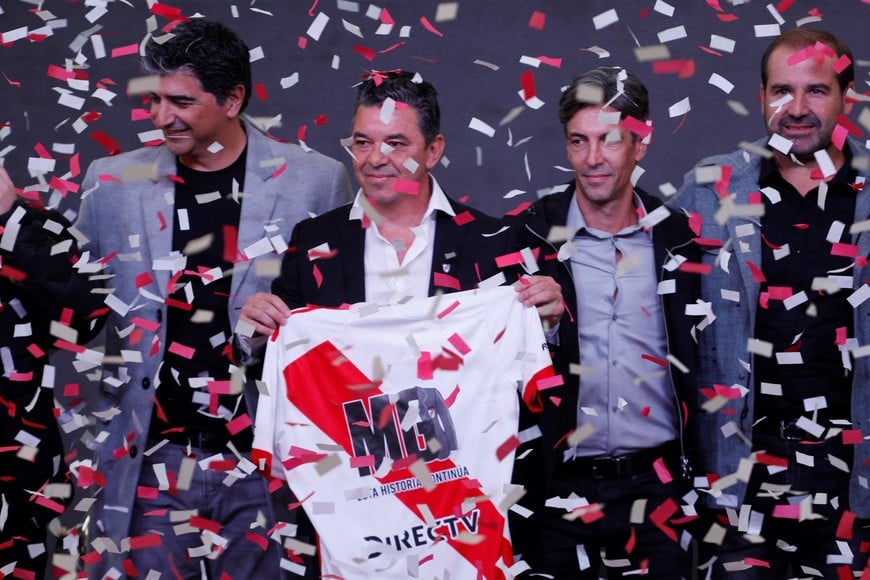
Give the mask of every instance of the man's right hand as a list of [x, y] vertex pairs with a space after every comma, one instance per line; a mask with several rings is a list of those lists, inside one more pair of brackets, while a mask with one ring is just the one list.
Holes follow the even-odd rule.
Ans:
[[289, 307], [277, 295], [261, 292], [250, 296], [243, 305], [240, 315], [241, 320], [254, 326], [257, 334], [269, 335], [286, 322], [291, 312]]
[[17, 198], [17, 195], [15, 187], [5, 169], [0, 165], [0, 214], [6, 214], [12, 207]]

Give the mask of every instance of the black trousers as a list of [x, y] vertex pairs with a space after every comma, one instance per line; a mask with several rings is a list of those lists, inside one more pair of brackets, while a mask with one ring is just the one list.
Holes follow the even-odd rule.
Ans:
[[[532, 543], [525, 557], [533, 572], [547, 574], [557, 579], [597, 579], [603, 567], [609, 578], [625, 578], [627, 572], [645, 570], [645, 578], [675, 580], [692, 578], [693, 548], [690, 536], [682, 524], [676, 525], [673, 520], [686, 520], [680, 507], [682, 496], [690, 490], [690, 483], [680, 478], [678, 469], [670, 468], [673, 479], [668, 483], [663, 483], [656, 472], [651, 469], [630, 477], [616, 478], [596, 478], [591, 475], [558, 473], [548, 493], [551, 504], [553, 498], [585, 500], [589, 507], [545, 507], [537, 509], [528, 525], [534, 526]], [[573, 519], [565, 519], [569, 513]]]

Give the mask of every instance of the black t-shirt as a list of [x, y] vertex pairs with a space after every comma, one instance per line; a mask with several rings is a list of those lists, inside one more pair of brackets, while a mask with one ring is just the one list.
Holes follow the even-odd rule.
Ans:
[[[225, 395], [230, 382], [231, 333], [228, 305], [232, 282], [232, 269], [238, 253], [236, 242], [241, 212], [241, 197], [232, 194], [243, 189], [247, 149], [233, 164], [219, 171], [207, 172], [194, 170], [178, 162], [177, 169], [179, 180], [176, 184], [172, 250], [186, 256], [186, 266], [172, 277], [167, 310], [167, 333], [157, 398], [163, 416], [154, 409], [150, 430], [151, 437], [184, 441], [188, 435], [209, 434], [212, 441], [224, 436], [230, 440], [226, 422], [247, 412], [243, 395]], [[242, 450], [250, 450], [253, 433], [249, 427], [231, 439]], [[230, 417], [217, 409], [222, 406], [230, 411]]]
[[[803, 196], [781, 176], [772, 160], [763, 161], [759, 182], [761, 188], [773, 188], [779, 192], [782, 200], [774, 204], [764, 195], [765, 213], [761, 221], [762, 245], [762, 271], [766, 279], [761, 286], [761, 300], [757, 310], [755, 337], [773, 344], [774, 357], [755, 356], [756, 388], [763, 382], [781, 384], [782, 396], [758, 394], [755, 414], [757, 418], [767, 416], [769, 420], [792, 420], [802, 416], [813, 418], [813, 412], [805, 410], [805, 399], [824, 396], [828, 408], [818, 411], [816, 421], [826, 427], [829, 419], [849, 419], [852, 374], [844, 364], [844, 355], [837, 343], [845, 337], [853, 337], [853, 309], [847, 301], [850, 290], [846, 288], [834, 293], [812, 289], [814, 279], [837, 275], [852, 280], [854, 257], [845, 252], [834, 252], [834, 243], [852, 244], [848, 229], [854, 219], [856, 194], [852, 186], [857, 174], [851, 167], [851, 153], [846, 149], [846, 161], [834, 178], [827, 183], [827, 192], [820, 202], [819, 187]], [[776, 353], [798, 352], [802, 360], [798, 365], [777, 360]], [[786, 297], [805, 292], [807, 300], [790, 308]]]

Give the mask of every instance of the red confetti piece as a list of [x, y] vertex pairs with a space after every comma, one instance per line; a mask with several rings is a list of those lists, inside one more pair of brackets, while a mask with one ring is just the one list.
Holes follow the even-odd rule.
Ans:
[[452, 312], [459, 306], [460, 302], [455, 300], [452, 304], [438, 313], [437, 317], [439, 320], [444, 318]]
[[89, 136], [107, 151], [109, 156], [115, 155], [121, 152], [118, 142], [110, 136], [102, 131], [96, 130]]
[[642, 355], [642, 359], [647, 360], [653, 363], [663, 367], [668, 367], [668, 361], [653, 356], [645, 353]]
[[642, 121], [630, 116], [628, 116], [619, 123], [619, 127], [626, 129], [642, 138], [642, 139], [648, 137], [652, 132], [653, 128]]
[[672, 60], [667, 60], [655, 61], [653, 64], [653, 70], [654, 74], [677, 74], [678, 78], [689, 78], [693, 76], [695, 72], [695, 64], [694, 59], [674, 59]]
[[704, 275], [709, 274], [712, 270], [712, 264], [707, 264], [692, 262], [684, 262], [678, 267], [679, 271], [689, 273]]
[[717, 16], [720, 21], [727, 22], [732, 22], [737, 20], [738, 18], [736, 15], [732, 14], [718, 14]]
[[187, 359], [192, 359], [195, 353], [195, 349], [184, 345], [175, 341], [174, 341], [169, 344], [168, 350], [169, 352], [177, 355]]
[[516, 216], [520, 214], [526, 210], [526, 209], [532, 205], [532, 203], [528, 201], [525, 201], [520, 203], [514, 208], [506, 212], [505, 215], [510, 216]]
[[459, 386], [457, 385], [448, 397], [447, 396], [444, 400], [445, 405], [449, 408], [453, 405], [460, 392]]
[[513, 265], [522, 264], [524, 260], [521, 252], [513, 252], [511, 253], [502, 255], [496, 257], [495, 261], [498, 268], [503, 268], [508, 267]]
[[763, 273], [755, 264], [748, 260], [746, 262], [753, 276], [753, 280], [757, 283], [762, 283], [766, 281], [766, 278]]
[[471, 212], [466, 210], [454, 216], [453, 215], [453, 220], [457, 225], [462, 226], [475, 221], [475, 219]]
[[323, 115], [318, 115], [314, 120], [314, 125], [317, 126], [325, 126], [327, 123], [327, 118], [328, 118], [326, 114], [321, 114]]
[[[798, 520], [800, 519], [800, 505], [776, 505], [771, 516], [775, 518]], [[752, 564], [766, 567], [770, 567], [765, 561], [757, 560], [758, 564]], [[748, 558], [744, 560], [747, 564], [746, 560], [755, 560]]]
[[795, 0], [780, 0], [776, 6], [776, 10], [781, 14], [788, 10], [793, 4]]
[[173, 21], [177, 20], [184, 19], [181, 9], [163, 3], [157, 2], [152, 5], [150, 11], [154, 14]]
[[157, 487], [141, 486], [137, 486], [137, 497], [147, 499], [157, 499], [159, 491]]
[[676, 502], [671, 498], [667, 498], [664, 502], [652, 511], [649, 516], [649, 520], [672, 540], [677, 542], [677, 537], [676, 532], [665, 523], [678, 509]]
[[417, 377], [422, 380], [431, 380], [434, 376], [434, 372], [432, 368], [432, 362], [431, 353], [427, 351], [422, 351], [417, 361]]
[[673, 479], [673, 478], [666, 466], [664, 462], [663, 458], [659, 457], [653, 463], [653, 467], [660, 481], [665, 484], [670, 483]]
[[421, 24], [430, 32], [440, 37], [445, 36], [433, 26], [426, 17], [421, 17], [420, 20]]
[[520, 76], [520, 82], [523, 93], [523, 99], [527, 101], [535, 97], [536, 94], [534, 78], [534, 73], [530, 70], [525, 70]]
[[226, 425], [227, 430], [233, 435], [235, 435], [252, 425], [252, 421], [248, 413], [246, 413], [229, 421]]
[[546, 14], [542, 12], [538, 11], [534, 11], [531, 16], [528, 24], [530, 28], [537, 30], [543, 30], [546, 22]]
[[394, 185], [394, 191], [410, 195], [418, 195], [420, 188], [420, 182], [411, 180], [400, 179], [396, 179]]
[[236, 226], [230, 225], [224, 225], [222, 229], [224, 246], [223, 253], [223, 257], [224, 261], [232, 263], [236, 262], [236, 258], [239, 254], [238, 241], [238, 232]]
[[831, 250], [831, 255], [838, 256], [854, 258], [858, 256], [859, 250], [857, 245], [841, 243], [833, 243]]
[[258, 98], [258, 99], [265, 102], [269, 100], [268, 93], [266, 85], [262, 83], [256, 83], [253, 85], [254, 93]]
[[279, 168], [274, 171], [270, 177], [270, 179], [274, 179], [276, 178], [286, 171], [287, 165], [288, 164], [284, 163]]
[[361, 468], [368, 468], [373, 471], [375, 470], [375, 457], [372, 455], [366, 455], [360, 456], [350, 457], [350, 467], [354, 469]]
[[449, 337], [448, 340], [461, 355], [465, 355], [469, 353], [471, 349], [458, 333], [455, 333]]
[[316, 263], [312, 265], [312, 273], [316, 283], [318, 290], [321, 286], [323, 281], [323, 276], [318, 267]]
[[860, 137], [864, 135], [864, 131], [860, 127], [856, 125], [849, 119], [843, 115], [839, 115], [837, 118], [838, 125], [842, 126], [846, 128], [850, 134], [856, 137]]
[[125, 56], [134, 55], [138, 55], [138, 43], [134, 43], [125, 46], [117, 47], [112, 49], [111, 53], [111, 57], [114, 58]]
[[537, 59], [543, 64], [556, 68], [561, 68], [562, 58], [556, 57], [538, 56]]
[[266, 551], [268, 546], [268, 540], [266, 537], [256, 534], [252, 532], [246, 532], [246, 540], [257, 545], [259, 547], [264, 551]]
[[354, 45], [352, 48], [353, 51], [357, 53], [369, 62], [373, 61], [377, 53], [372, 49], [359, 45]]
[[21, 82], [17, 81], [12, 81], [4, 72], [3, 75], [6, 80], [8, 84], [16, 88], [20, 88], [21, 86]]
[[556, 374], [548, 377], [543, 377], [536, 381], [535, 385], [538, 391], [540, 391], [564, 385], [564, 377], [560, 374]]
[[506, 457], [515, 451], [519, 446], [521, 442], [516, 435], [511, 435], [507, 440], [500, 444], [496, 450], [496, 456], [499, 462], [501, 461]]
[[843, 444], [848, 445], [855, 445], [863, 443], [863, 437], [861, 429], [850, 429], [848, 430], [843, 430], [841, 433]]
[[220, 523], [203, 517], [202, 516], [192, 515], [190, 518], [189, 526], [196, 528], [210, 531], [213, 533], [218, 534], [221, 529]]
[[787, 459], [769, 454], [764, 452], [758, 452], [755, 457], [757, 462], [763, 465], [782, 467], [787, 467], [788, 463]]
[[852, 511], [844, 511], [841, 515], [841, 517], [837, 527], [836, 536], [837, 539], [849, 541], [853, 539], [853, 528], [856, 516]]
[[155, 533], [151, 533], [129, 538], [131, 551], [132, 550], [147, 548], [160, 546], [162, 542], [162, 535]]
[[849, 66], [852, 62], [847, 55], [843, 54], [837, 60], [833, 65], [834, 70], [839, 74]]
[[438, 287], [449, 288], [456, 291], [462, 290], [460, 282], [456, 277], [443, 273], [437, 272], [433, 272], [433, 280], [434, 286]]

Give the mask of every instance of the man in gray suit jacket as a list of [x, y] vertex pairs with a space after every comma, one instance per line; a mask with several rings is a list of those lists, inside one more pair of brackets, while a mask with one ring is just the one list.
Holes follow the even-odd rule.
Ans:
[[349, 180], [343, 166], [335, 160], [269, 139], [240, 117], [251, 94], [251, 77], [248, 48], [233, 32], [217, 22], [197, 20], [178, 24], [165, 36], [149, 38], [145, 48], [144, 69], [154, 75], [150, 92], [151, 119], [164, 132], [164, 144], [95, 161], [88, 169], [77, 227], [83, 236], [83, 248], [103, 259], [112, 275], [104, 364], [93, 470], [79, 483], [98, 485], [95, 510], [90, 515], [88, 551], [84, 557], [91, 578], [110, 573], [145, 576], [152, 570], [192, 576], [205, 566], [210, 577], [256, 578], [277, 575], [282, 548], [268, 536], [281, 540], [265, 482], [249, 459], [257, 392], [233, 361], [230, 340], [245, 298], [268, 289], [273, 276], [256, 265], [278, 258], [295, 223], [310, 213], [320, 213], [350, 200]]

